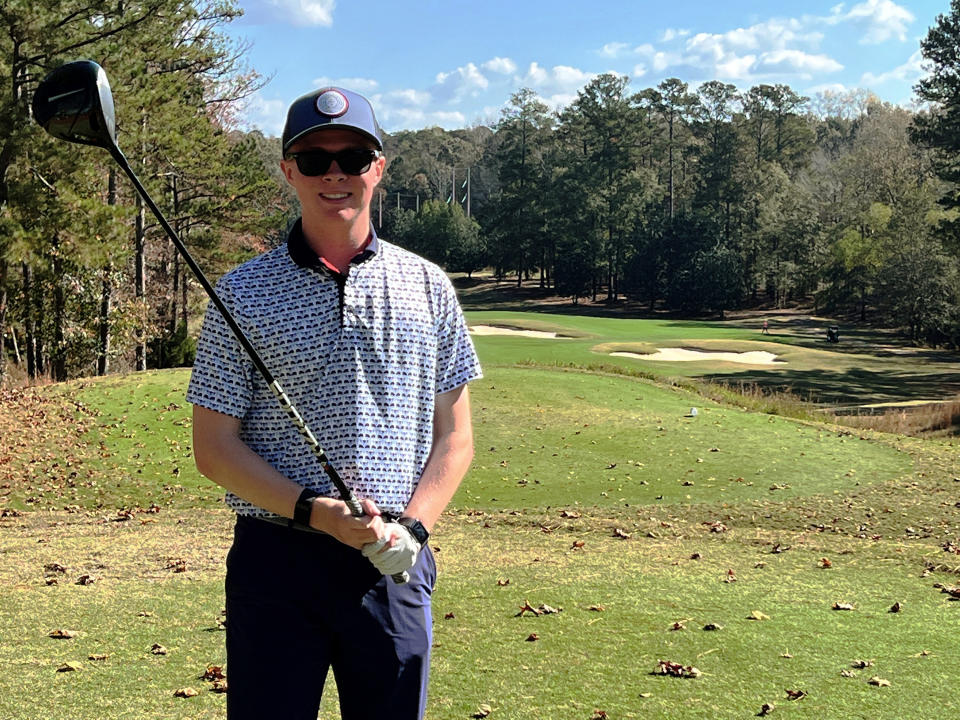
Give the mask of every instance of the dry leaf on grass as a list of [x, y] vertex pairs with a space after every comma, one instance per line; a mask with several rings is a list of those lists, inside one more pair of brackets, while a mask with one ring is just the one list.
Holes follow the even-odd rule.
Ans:
[[197, 690], [191, 687], [185, 687], [179, 689], [175, 691], [174, 695], [175, 697], [188, 698], [195, 697], [200, 694]]
[[700, 677], [703, 673], [694, 666], [685, 666], [680, 663], [660, 660], [656, 669], [650, 674], [682, 678], [687, 678], [692, 679]]
[[869, 684], [880, 687], [887, 687], [891, 686], [891, 682], [878, 676], [872, 676], [868, 681]]
[[492, 713], [492, 709], [490, 705], [485, 703], [481, 703], [471, 717], [477, 720], [481, 720], [487, 717]]
[[761, 717], [766, 716], [773, 712], [775, 708], [774, 703], [764, 703], [761, 708], [757, 715]]
[[168, 651], [165, 647], [158, 643], [154, 643], [150, 650], [151, 653], [158, 656], [167, 655]]
[[48, 637], [55, 639], [73, 639], [79, 635], [78, 631], [66, 629], [54, 629], [48, 633]]
[[843, 611], [851, 611], [855, 610], [855, 606], [850, 603], [845, 603], [835, 602], [832, 606], [832, 610]]
[[750, 620], [762, 621], [769, 620], [771, 617], [758, 610], [754, 610], [746, 618]]
[[88, 659], [94, 661], [104, 661], [110, 657], [110, 653], [97, 653], [88, 655]]
[[554, 614], [562, 612], [563, 608], [555, 608], [545, 604], [542, 604], [537, 607], [533, 607], [526, 599], [524, 603], [520, 608], [520, 612], [515, 615], [515, 617], [522, 617], [529, 612], [536, 616], [548, 614]]
[[798, 700], [806, 696], [808, 694], [802, 690], [794, 690], [786, 689], [785, 692], [788, 700], [793, 701]]
[[57, 672], [69, 672], [78, 671], [82, 669], [82, 665], [78, 662], [73, 661], [69, 661], [64, 663], [57, 667]]

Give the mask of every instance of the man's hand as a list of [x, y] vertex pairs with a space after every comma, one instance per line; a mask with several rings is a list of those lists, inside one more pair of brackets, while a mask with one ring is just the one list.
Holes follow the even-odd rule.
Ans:
[[342, 501], [325, 497], [316, 497], [313, 503], [310, 526], [331, 535], [341, 542], [357, 549], [361, 549], [370, 544], [386, 540], [385, 524], [375, 503], [368, 499], [360, 500], [365, 515], [359, 517], [353, 516], [348, 506]]
[[421, 546], [406, 527], [397, 523], [384, 524], [385, 536], [381, 539], [363, 546], [362, 552], [381, 573], [386, 576], [393, 576], [409, 570], [416, 562]]

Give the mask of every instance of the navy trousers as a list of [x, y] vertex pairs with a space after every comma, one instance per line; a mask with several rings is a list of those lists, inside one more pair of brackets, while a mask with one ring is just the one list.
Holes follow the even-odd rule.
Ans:
[[399, 585], [381, 575], [362, 554], [327, 535], [306, 532], [251, 518], [238, 517], [232, 547], [228, 554], [226, 579], [227, 713], [229, 720], [316, 720], [328, 668], [333, 668], [343, 720], [421, 720], [425, 709], [432, 631], [430, 598], [436, 577], [436, 565], [428, 546], [421, 552], [407, 584]]

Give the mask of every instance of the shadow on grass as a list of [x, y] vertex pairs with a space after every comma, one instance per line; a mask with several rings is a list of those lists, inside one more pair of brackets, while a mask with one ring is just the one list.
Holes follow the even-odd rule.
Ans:
[[747, 386], [756, 385], [765, 389], [789, 390], [792, 394], [816, 404], [836, 406], [915, 400], [919, 398], [941, 398], [960, 393], [960, 367], [956, 373], [944, 372], [933, 374], [918, 372], [878, 372], [860, 369], [851, 369], [839, 372], [822, 369], [804, 370], [748, 370], [733, 373], [706, 375], [705, 379], [733, 386]]

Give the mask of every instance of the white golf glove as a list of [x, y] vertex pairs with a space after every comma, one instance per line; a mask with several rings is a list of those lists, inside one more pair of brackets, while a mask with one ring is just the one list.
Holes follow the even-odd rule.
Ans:
[[[385, 524], [386, 534], [385, 538], [363, 546], [362, 552], [381, 573], [386, 576], [393, 576], [409, 570], [416, 562], [421, 547], [419, 543], [405, 526], [393, 522]], [[385, 548], [391, 535], [394, 539], [394, 546]]]

